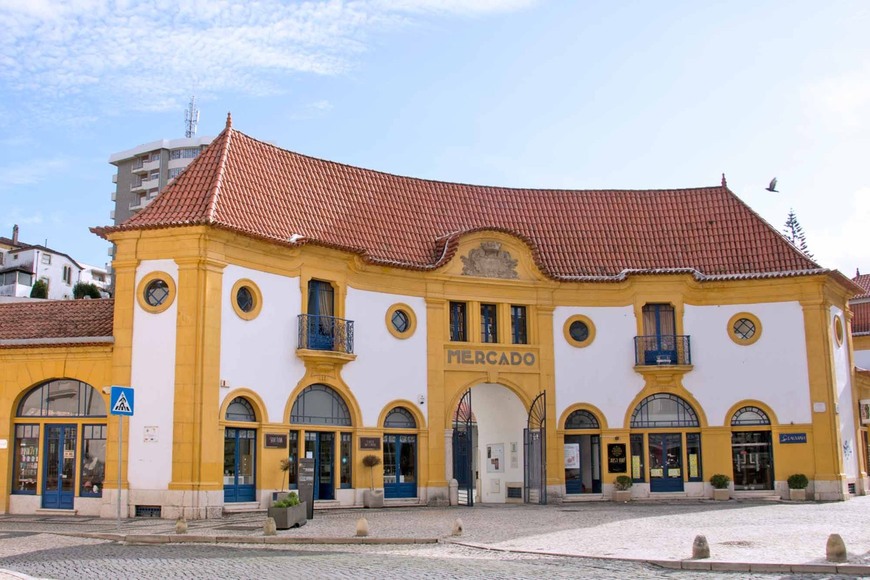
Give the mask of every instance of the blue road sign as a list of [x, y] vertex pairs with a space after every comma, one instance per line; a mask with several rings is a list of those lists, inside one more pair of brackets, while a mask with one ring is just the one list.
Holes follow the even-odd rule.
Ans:
[[132, 416], [134, 413], [134, 389], [130, 387], [112, 386], [110, 398], [110, 414], [115, 415], [123, 415]]

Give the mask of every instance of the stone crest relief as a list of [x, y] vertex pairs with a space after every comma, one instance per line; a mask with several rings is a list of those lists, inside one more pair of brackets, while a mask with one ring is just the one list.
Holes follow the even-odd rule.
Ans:
[[462, 275], [489, 278], [516, 279], [518, 275], [516, 269], [518, 261], [512, 258], [509, 252], [501, 249], [501, 242], [481, 242], [480, 247], [470, 250], [467, 256], [460, 256], [463, 263]]

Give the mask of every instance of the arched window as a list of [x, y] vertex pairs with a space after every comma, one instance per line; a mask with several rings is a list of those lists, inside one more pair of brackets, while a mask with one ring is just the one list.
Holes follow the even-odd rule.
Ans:
[[416, 422], [412, 414], [406, 409], [402, 407], [396, 407], [389, 412], [385, 419], [384, 424], [385, 428], [406, 429], [412, 429], [416, 428]]
[[597, 419], [591, 412], [584, 410], [578, 410], [571, 413], [567, 419], [565, 425], [565, 429], [599, 429], [600, 427]]
[[290, 422], [297, 424], [331, 425], [342, 426], [352, 426], [350, 414], [347, 405], [339, 394], [327, 385], [315, 384], [304, 389], [294, 403], [291, 411]]
[[695, 412], [689, 404], [681, 398], [674, 395], [661, 393], [647, 397], [639, 403], [632, 415], [630, 428], [698, 427], [699, 423]]
[[67, 379], [49, 381], [36, 387], [26, 394], [18, 406], [17, 417], [106, 417], [106, 405], [100, 393], [93, 387], [80, 381]]
[[229, 421], [252, 422], [256, 422], [256, 416], [253, 408], [249, 401], [242, 397], [237, 397], [228, 405], [226, 413], [226, 420]]
[[754, 406], [746, 406], [735, 412], [732, 418], [731, 423], [732, 426], [767, 425], [771, 424], [770, 419], [764, 411]]

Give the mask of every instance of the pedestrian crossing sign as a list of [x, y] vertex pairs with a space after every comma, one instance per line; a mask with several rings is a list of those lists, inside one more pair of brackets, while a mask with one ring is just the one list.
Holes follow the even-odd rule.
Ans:
[[112, 386], [110, 398], [110, 414], [115, 415], [123, 415], [132, 416], [134, 413], [134, 390], [130, 387]]

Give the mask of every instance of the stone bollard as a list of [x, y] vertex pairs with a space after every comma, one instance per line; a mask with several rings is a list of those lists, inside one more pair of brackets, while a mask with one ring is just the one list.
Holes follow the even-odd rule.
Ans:
[[694, 540], [692, 548], [692, 559], [705, 559], [710, 558], [710, 548], [705, 536], [699, 534]]
[[460, 518], [456, 518], [453, 525], [452, 534], [454, 536], [461, 536], [464, 529], [462, 520]]
[[176, 534], [186, 534], [188, 530], [188, 525], [184, 517], [179, 517], [176, 522], [175, 526], [175, 530]]
[[449, 483], [449, 506], [458, 506], [458, 488], [459, 484], [457, 479], [451, 479]]
[[366, 518], [361, 518], [357, 520], [356, 527], [356, 537], [365, 537], [369, 535], [369, 526]]
[[264, 524], [263, 532], [264, 536], [275, 536], [277, 532], [276, 523], [273, 517], [268, 517]]
[[826, 549], [826, 559], [830, 562], [842, 563], [847, 561], [847, 551], [843, 538], [838, 534], [831, 534], [827, 540]]

